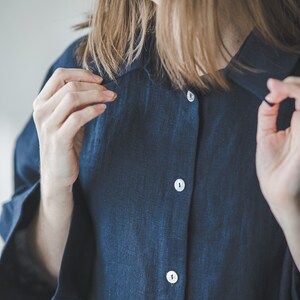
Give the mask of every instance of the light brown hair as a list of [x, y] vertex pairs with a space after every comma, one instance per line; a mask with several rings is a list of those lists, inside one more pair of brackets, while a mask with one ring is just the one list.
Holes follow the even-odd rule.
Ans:
[[[86, 40], [81, 43], [77, 50], [77, 58], [84, 68], [89, 68], [89, 62], [94, 61], [101, 75], [101, 66], [111, 79], [115, 79], [115, 74], [122, 63], [129, 65], [142, 53], [147, 34], [155, 34], [155, 48], [153, 53], [157, 53], [157, 58], [174, 85], [182, 89], [185, 84], [193, 84], [198, 87], [204, 89], [214, 86], [228, 88], [227, 81], [217, 69], [216, 59], [220, 54], [228, 63], [231, 58], [222, 38], [221, 29], [220, 15], [231, 14], [226, 8], [232, 9], [232, 5], [239, 4], [242, 13], [247, 16], [259, 34], [267, 41], [283, 50], [293, 52], [300, 52], [300, 6], [298, 0], [241, 0], [237, 1], [229, 0], [162, 0], [158, 6], [150, 0], [96, 0], [94, 11], [86, 22], [76, 25], [76, 29], [89, 27], [90, 31]], [[199, 70], [208, 76], [199, 76]]]

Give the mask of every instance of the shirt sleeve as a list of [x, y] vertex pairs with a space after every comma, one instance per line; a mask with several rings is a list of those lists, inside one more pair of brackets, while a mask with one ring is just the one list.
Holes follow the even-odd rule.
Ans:
[[[33, 218], [38, 206], [40, 198], [39, 150], [39, 146], [37, 134], [33, 119], [31, 115], [15, 142], [14, 155], [14, 192], [11, 198], [3, 204], [0, 220], [0, 234], [4, 241], [4, 245], [0, 259], [0, 299], [7, 300], [13, 299], [16, 300], [20, 299], [24, 300], [28, 299], [32, 300], [39, 299], [51, 299], [51, 295], [54, 293], [53, 288], [48, 285], [38, 268], [30, 258], [27, 247], [24, 241], [25, 230]], [[42, 88], [53, 73], [53, 64], [49, 69], [42, 85]]]
[[18, 271], [20, 281], [23, 285], [27, 285], [29, 281], [33, 287], [41, 291], [51, 289], [48, 284], [50, 280], [49, 276], [46, 274], [44, 269], [36, 262], [29, 249], [27, 242], [27, 228], [17, 231], [14, 240], [14, 251], [16, 255], [17, 266], [19, 267], [19, 273]]
[[300, 300], [300, 273], [291, 255], [292, 263], [292, 292], [291, 290], [292, 298], [294, 300]]

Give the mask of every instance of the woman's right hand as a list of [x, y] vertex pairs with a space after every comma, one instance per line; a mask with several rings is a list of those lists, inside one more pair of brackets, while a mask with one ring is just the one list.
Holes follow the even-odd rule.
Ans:
[[72, 187], [79, 174], [79, 159], [84, 133], [84, 125], [105, 111], [106, 105], [102, 102], [112, 101], [116, 98], [116, 94], [112, 91], [108, 91], [104, 86], [100, 85], [103, 79], [87, 70], [80, 69], [58, 68], [47, 82], [33, 103], [33, 117], [37, 131], [39, 141], [40, 153], [40, 169], [41, 181], [43, 185], [43, 192], [50, 192], [64, 190]]

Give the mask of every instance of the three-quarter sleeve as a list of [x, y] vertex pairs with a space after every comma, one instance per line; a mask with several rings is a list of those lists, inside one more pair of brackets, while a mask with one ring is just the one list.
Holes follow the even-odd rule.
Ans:
[[292, 284], [292, 291], [291, 289], [292, 300], [300, 300], [300, 273], [290, 253], [289, 253], [291, 257], [292, 261], [292, 274], [291, 278]]
[[[25, 237], [26, 229], [36, 213], [40, 199], [39, 146], [37, 134], [32, 114], [21, 132], [16, 139], [14, 151], [14, 192], [10, 199], [3, 204], [0, 220], [0, 234], [4, 241], [4, 245], [0, 259], [0, 299], [7, 300], [13, 299], [16, 300], [20, 299], [24, 300], [28, 299], [32, 300], [39, 299], [51, 299], [51, 296], [54, 292], [53, 288], [47, 282], [46, 278], [42, 272], [31, 257], [25, 241]], [[52, 74], [53, 68], [53, 64], [49, 69], [42, 85], [42, 88]]]
[[[40, 158], [38, 137], [32, 113], [15, 141], [13, 166], [14, 166], [14, 190], [12, 195], [2, 206], [2, 212], [0, 218], [0, 234], [4, 241], [4, 246], [0, 258], [0, 300], [39, 300], [62, 299], [87, 299], [84, 295], [88, 294], [93, 266], [94, 249], [93, 230], [88, 209], [82, 195], [79, 179], [73, 184], [74, 200], [74, 212], [71, 223], [67, 242], [56, 287], [54, 288], [46, 274], [31, 255], [25, 238], [28, 227], [37, 212], [40, 200]], [[77, 47], [86, 36], [86, 34], [70, 44], [54, 62], [48, 70], [40, 89], [41, 90], [57, 68], [81, 68], [76, 59], [75, 51]], [[72, 274], [83, 274], [74, 284]]]

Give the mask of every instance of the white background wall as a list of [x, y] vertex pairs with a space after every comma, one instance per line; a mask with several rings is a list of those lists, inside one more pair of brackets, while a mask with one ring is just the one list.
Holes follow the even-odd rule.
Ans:
[[0, 206], [11, 198], [13, 190], [13, 150], [16, 136], [24, 126], [32, 111], [32, 103], [38, 92], [47, 70], [54, 61], [72, 41], [86, 33], [87, 31], [74, 32], [70, 27], [84, 20], [85, 14], [92, 9], [93, 0], [57, 0], [43, 1], [37, 0], [15, 1], [8, 1], [0, 0], [0, 57], [1, 61], [0, 76]]

